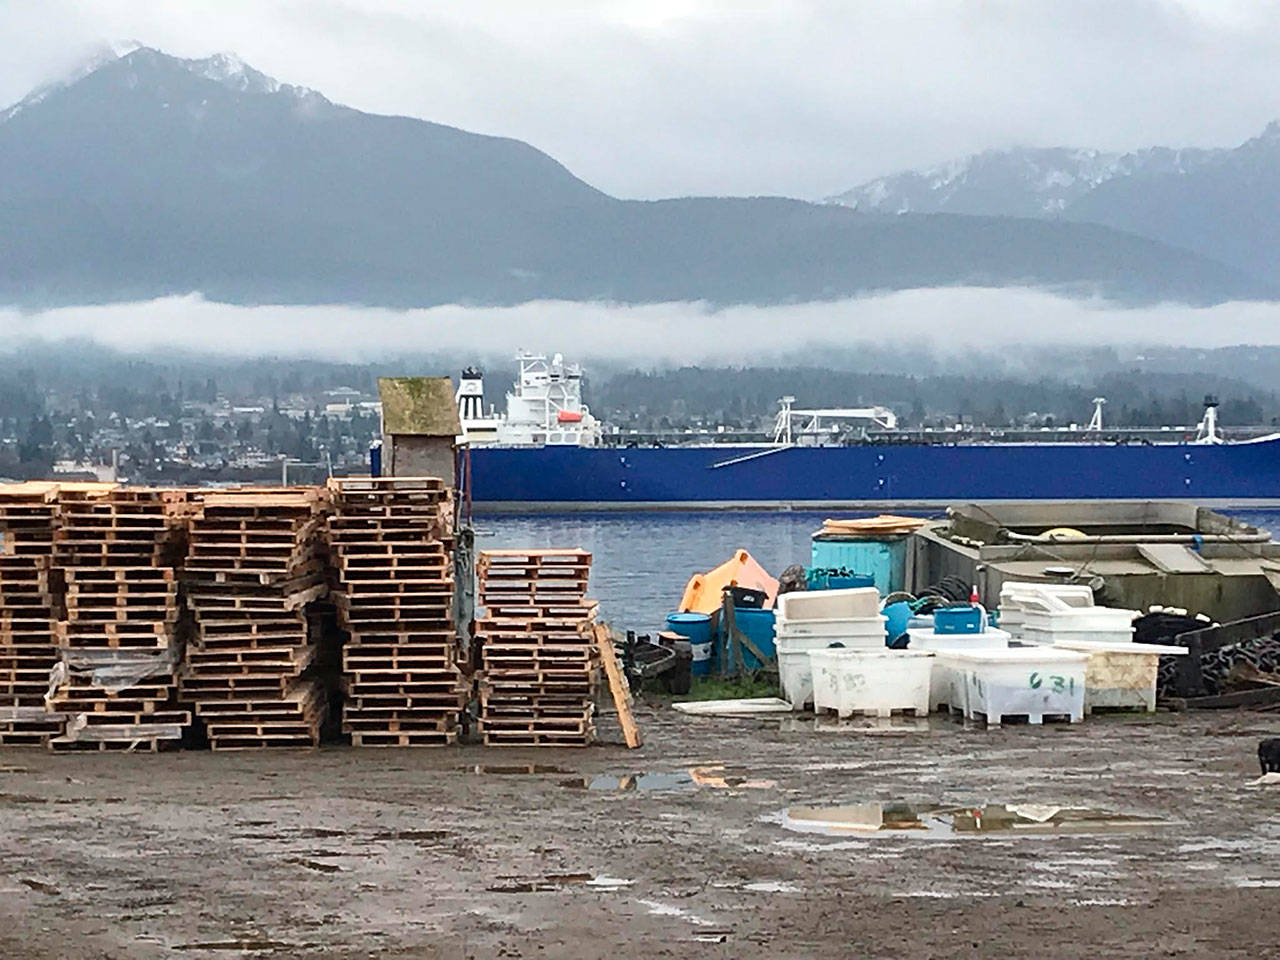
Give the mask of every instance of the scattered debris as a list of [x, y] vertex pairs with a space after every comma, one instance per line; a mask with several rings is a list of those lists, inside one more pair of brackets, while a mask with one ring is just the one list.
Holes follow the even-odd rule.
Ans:
[[724, 764], [692, 767], [685, 771], [669, 773], [655, 773], [643, 772], [623, 774], [606, 774], [578, 777], [561, 781], [561, 785], [567, 788], [612, 792], [627, 792], [632, 791], [649, 792], [690, 790], [700, 786], [717, 789], [768, 789], [776, 787], [776, 780], [754, 779], [727, 770]]
[[739, 718], [775, 714], [790, 714], [793, 708], [789, 702], [775, 697], [760, 698], [679, 702], [672, 704], [675, 709], [688, 715]]

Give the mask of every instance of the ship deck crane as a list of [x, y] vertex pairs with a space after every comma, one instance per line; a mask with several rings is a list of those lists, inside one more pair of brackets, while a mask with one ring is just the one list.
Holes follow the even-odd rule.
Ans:
[[[796, 398], [792, 396], [785, 396], [779, 399], [780, 409], [775, 420], [773, 439], [778, 444], [792, 444], [796, 435], [817, 435], [823, 432], [823, 421], [836, 422], [854, 420], [868, 421], [886, 430], [894, 430], [898, 427], [896, 415], [886, 407], [879, 406], [856, 408], [826, 408], [798, 409], [793, 406]], [[798, 431], [795, 427], [797, 420], [802, 423]]]

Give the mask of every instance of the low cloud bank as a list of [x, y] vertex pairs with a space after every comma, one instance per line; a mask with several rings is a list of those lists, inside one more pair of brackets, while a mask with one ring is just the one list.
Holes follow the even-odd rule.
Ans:
[[0, 309], [0, 349], [72, 339], [86, 340], [130, 354], [172, 349], [230, 356], [281, 356], [366, 361], [409, 354], [451, 353], [508, 354], [519, 348], [559, 351], [574, 359], [638, 360], [648, 363], [766, 363], [782, 353], [874, 342], [903, 347], [918, 343], [922, 351], [1008, 349], [1018, 346], [1155, 344], [1212, 348], [1239, 344], [1280, 345], [1280, 303], [1238, 302], [1203, 308], [1168, 304], [1126, 309], [1101, 301], [1070, 299], [1032, 288], [960, 288], [912, 290], [823, 303], [718, 308], [689, 302], [634, 306], [595, 302], [542, 301], [504, 308], [449, 306], [404, 311], [346, 306], [239, 306], [207, 301], [196, 295], [125, 304], [63, 308], [31, 313]]

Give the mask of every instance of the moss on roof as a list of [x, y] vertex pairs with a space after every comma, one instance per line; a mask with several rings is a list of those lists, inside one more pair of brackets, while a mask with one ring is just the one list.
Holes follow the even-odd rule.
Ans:
[[387, 435], [445, 436], [456, 438], [462, 431], [451, 380], [447, 377], [385, 377], [377, 380], [381, 400], [384, 430]]

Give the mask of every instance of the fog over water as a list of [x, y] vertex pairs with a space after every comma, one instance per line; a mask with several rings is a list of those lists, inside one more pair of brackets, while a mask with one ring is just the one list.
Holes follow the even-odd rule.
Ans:
[[195, 294], [137, 303], [62, 308], [37, 312], [0, 309], [0, 349], [70, 339], [87, 339], [125, 353], [177, 349], [232, 356], [272, 355], [363, 361], [412, 353], [509, 353], [517, 348], [557, 349], [576, 359], [640, 359], [652, 363], [714, 362], [762, 364], [796, 349], [870, 342], [938, 348], [1008, 348], [1018, 344], [1109, 345], [1153, 343], [1172, 346], [1280, 345], [1280, 303], [1238, 302], [1203, 308], [1166, 304], [1127, 309], [1099, 300], [1070, 299], [1037, 289], [963, 287], [914, 290], [835, 301], [761, 307], [724, 307], [685, 302], [635, 306], [596, 302], [537, 301], [512, 307], [447, 306], [410, 310], [340, 306], [239, 306], [210, 302]]

